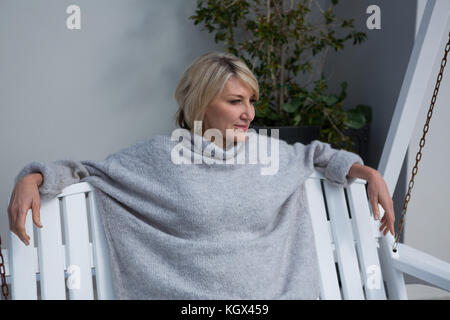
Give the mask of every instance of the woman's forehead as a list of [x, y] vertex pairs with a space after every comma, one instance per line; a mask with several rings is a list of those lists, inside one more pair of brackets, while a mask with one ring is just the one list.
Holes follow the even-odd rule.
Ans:
[[231, 77], [226, 83], [224, 88], [223, 93], [227, 95], [238, 95], [242, 97], [248, 96], [250, 95], [254, 95], [253, 89], [250, 86], [240, 79], [233, 77]]

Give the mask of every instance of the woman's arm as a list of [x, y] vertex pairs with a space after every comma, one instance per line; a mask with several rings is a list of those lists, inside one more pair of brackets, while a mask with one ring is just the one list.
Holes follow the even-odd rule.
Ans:
[[29, 245], [30, 238], [26, 232], [25, 228], [26, 214], [31, 207], [33, 220], [36, 226], [43, 227], [40, 221], [40, 217], [41, 195], [48, 197], [54, 197], [64, 189], [68, 185], [79, 182], [83, 178], [89, 175], [88, 165], [84, 166], [82, 162], [67, 160], [60, 160], [52, 162], [34, 162], [30, 163], [23, 168], [15, 178], [15, 186], [13, 190], [8, 208], [8, 213], [10, 229], [15, 234], [27, 245]]
[[359, 164], [360, 163], [354, 163], [350, 169], [348, 175], [348, 176], [356, 178], [360, 178], [365, 180], [367, 181], [374, 173], [375, 175], [376, 170], [368, 166]]
[[363, 159], [357, 154], [344, 150], [333, 149], [330, 144], [316, 140], [307, 145], [298, 142], [290, 146], [285, 142], [281, 140], [280, 145], [286, 148], [291, 162], [288, 166], [293, 168], [302, 174], [302, 182], [307, 179], [314, 169], [323, 174], [330, 184], [340, 187], [347, 187], [357, 179], [348, 175], [350, 168], [356, 163], [363, 165]]
[[45, 199], [53, 198], [58, 194], [66, 187], [72, 184], [80, 182], [81, 179], [90, 175], [89, 170], [93, 170], [88, 161], [64, 160], [55, 160], [57, 161], [41, 162], [35, 161], [28, 164], [18, 173], [15, 179], [15, 185], [21, 179], [26, 176], [30, 176], [38, 185], [40, 195]]
[[393, 201], [391, 197], [386, 183], [381, 174], [376, 170], [370, 167], [356, 163], [352, 165], [347, 176], [364, 179], [368, 182], [368, 194], [370, 203], [372, 207], [372, 211], [374, 215], [374, 218], [378, 220], [380, 216], [378, 205], [379, 202], [382, 206], [385, 212], [381, 221], [380, 231], [385, 235], [389, 230], [393, 236], [395, 234], [394, 229], [395, 215], [393, 207]]
[[284, 144], [279, 144], [289, 148], [289, 154], [292, 154], [292, 160], [300, 172], [305, 172], [307, 168], [310, 170], [315, 169], [323, 174], [329, 183], [341, 187], [348, 187], [358, 178], [368, 181], [368, 194], [374, 217], [377, 221], [380, 217], [378, 206], [379, 202], [386, 212], [381, 220], [380, 232], [384, 230], [384, 236], [389, 230], [394, 236], [394, 222], [395, 220], [393, 206], [393, 202], [384, 179], [378, 171], [365, 165], [362, 158], [358, 154], [341, 149], [333, 149], [330, 144], [316, 140], [307, 145], [298, 142], [292, 145]]
[[43, 175], [40, 173], [33, 173], [28, 175], [30, 179], [31, 179], [36, 183], [38, 187], [42, 185], [43, 181]]

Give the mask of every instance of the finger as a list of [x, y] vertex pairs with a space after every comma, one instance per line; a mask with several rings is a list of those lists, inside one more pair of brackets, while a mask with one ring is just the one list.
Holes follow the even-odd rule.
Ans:
[[386, 222], [384, 223], [380, 226], [379, 231], [385, 235], [386, 227]]
[[386, 226], [386, 221], [382, 223], [379, 229], [380, 232], [382, 232], [382, 231]]
[[389, 223], [389, 226], [387, 222], [383, 224], [381, 228], [380, 226], [380, 232], [382, 232], [384, 236], [385, 235], [389, 232], [391, 232], [392, 235], [394, 235], [394, 228], [392, 223]]
[[30, 237], [27, 235], [25, 227], [26, 220], [26, 216], [28, 209], [22, 209], [19, 213], [18, 217], [16, 219], [15, 228], [17, 232], [18, 237], [27, 245], [29, 245]]
[[374, 219], [379, 220], [380, 216], [380, 215], [378, 207], [378, 199], [377, 197], [373, 197], [371, 200], [371, 204], [374, 217]]
[[393, 235], [395, 234], [394, 229], [394, 227], [395, 215], [393, 210], [390, 210], [389, 214], [390, 216], [390, 218], [387, 224], [387, 227], [386, 227], [391, 233]]
[[30, 237], [28, 236], [24, 227], [16, 227], [15, 232], [16, 230], [16, 234], [22, 242], [23, 242], [27, 245], [31, 244], [30, 243]]
[[386, 227], [383, 233], [385, 235], [389, 232], [393, 233], [392, 232], [390, 229], [390, 226], [386, 226]]
[[34, 200], [33, 199], [32, 208], [32, 213], [33, 221], [35, 225], [41, 228], [43, 227], [40, 221], [40, 204], [38, 201]]

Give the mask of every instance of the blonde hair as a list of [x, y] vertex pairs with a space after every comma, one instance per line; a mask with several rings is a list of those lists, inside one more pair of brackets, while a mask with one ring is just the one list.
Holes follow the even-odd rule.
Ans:
[[183, 73], [177, 85], [174, 96], [179, 106], [176, 116], [176, 122], [179, 127], [193, 131], [194, 120], [203, 120], [207, 107], [216, 95], [220, 94], [229, 78], [234, 76], [240, 79], [248, 85], [254, 92], [257, 101], [259, 98], [259, 86], [256, 78], [245, 62], [231, 53], [219, 52], [208, 52], [195, 59], [192, 63]]

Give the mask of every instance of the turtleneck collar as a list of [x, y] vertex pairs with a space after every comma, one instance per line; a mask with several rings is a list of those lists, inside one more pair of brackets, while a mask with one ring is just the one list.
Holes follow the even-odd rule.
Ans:
[[238, 154], [245, 151], [245, 143], [248, 139], [248, 137], [243, 141], [231, 143], [223, 148], [212, 142], [206, 138], [194, 132], [189, 131], [188, 135], [183, 137], [182, 144], [185, 147], [189, 149], [194, 153], [194, 157], [205, 157], [216, 162], [222, 162], [227, 159], [236, 158]]

